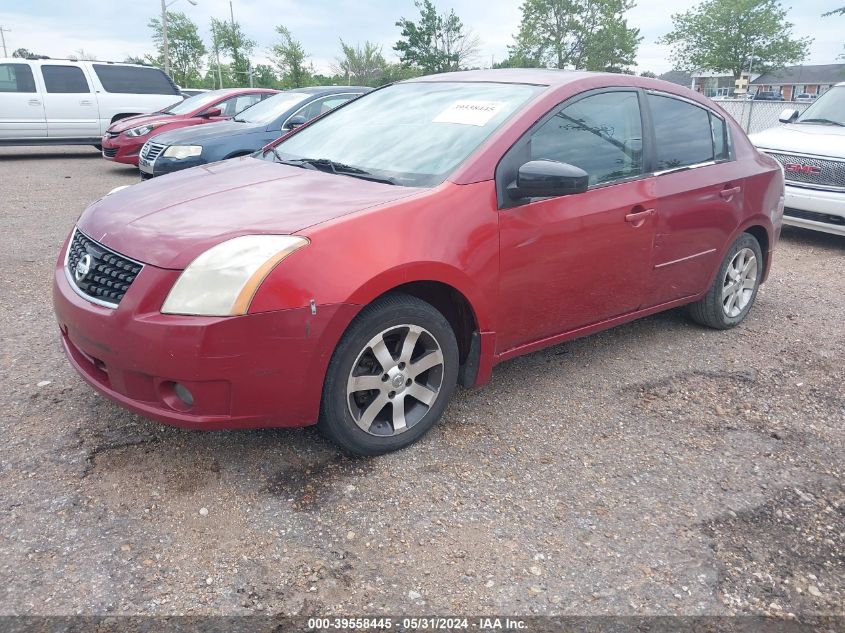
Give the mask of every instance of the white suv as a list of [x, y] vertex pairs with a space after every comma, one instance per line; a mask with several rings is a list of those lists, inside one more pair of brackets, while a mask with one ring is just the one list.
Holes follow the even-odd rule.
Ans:
[[157, 111], [183, 99], [176, 85], [161, 69], [147, 66], [109, 62], [36, 59], [0, 58], [0, 145], [92, 144], [98, 146], [105, 131], [114, 121], [134, 115]]
[[784, 223], [845, 236], [845, 83], [839, 83], [819, 98], [799, 116], [798, 111], [791, 109], [783, 110], [779, 120], [785, 124], [748, 136], [756, 147], [776, 159], [783, 167], [785, 178], [785, 196]]

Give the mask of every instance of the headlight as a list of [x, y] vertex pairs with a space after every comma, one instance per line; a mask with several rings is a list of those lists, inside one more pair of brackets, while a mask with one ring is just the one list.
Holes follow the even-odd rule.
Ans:
[[187, 146], [176, 145], [168, 147], [162, 155], [169, 158], [177, 159], [178, 160], [201, 155], [202, 151], [202, 146]]
[[231, 239], [209, 249], [196, 258], [180, 275], [167, 297], [161, 309], [161, 313], [206, 316], [230, 316], [246, 314], [252, 299], [259, 286], [276, 265], [289, 255], [308, 244], [308, 240], [301, 237], [282, 235], [249, 235]]
[[130, 129], [125, 132], [126, 136], [131, 137], [136, 137], [143, 136], [149, 133], [153, 130], [165, 124], [161, 123], [158, 123], [156, 124], [148, 124], [136, 127]]

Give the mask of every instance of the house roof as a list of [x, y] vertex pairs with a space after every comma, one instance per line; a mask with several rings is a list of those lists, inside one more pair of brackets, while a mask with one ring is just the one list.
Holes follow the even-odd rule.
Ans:
[[672, 70], [662, 74], [658, 78], [668, 82], [687, 87], [691, 86], [692, 78], [690, 73], [678, 70]]
[[761, 75], [751, 82], [752, 85], [778, 85], [801, 84], [834, 84], [845, 80], [845, 64], [826, 64], [818, 65], [791, 66]]

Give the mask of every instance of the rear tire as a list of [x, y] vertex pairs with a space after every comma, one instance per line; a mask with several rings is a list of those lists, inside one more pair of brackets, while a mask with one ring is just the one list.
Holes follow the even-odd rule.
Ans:
[[367, 456], [379, 455], [406, 447], [424, 435], [441, 417], [453, 393], [457, 380], [459, 357], [455, 335], [447, 319], [431, 305], [413, 296], [397, 293], [384, 296], [365, 308], [351, 323], [334, 352], [325, 378], [318, 429], [351, 454]]
[[755, 301], [763, 272], [763, 258], [760, 246], [756, 238], [747, 233], [742, 233], [727, 252], [711, 287], [703, 298], [689, 306], [689, 313], [692, 319], [698, 323], [716, 329], [726, 329], [734, 327], [744, 320]]

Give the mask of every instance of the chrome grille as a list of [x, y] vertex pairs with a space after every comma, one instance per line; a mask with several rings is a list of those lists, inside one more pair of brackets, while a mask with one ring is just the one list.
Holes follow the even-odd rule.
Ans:
[[106, 133], [108, 137], [113, 139], [118, 137], [120, 134], [120, 132], [107, 131]]
[[148, 141], [143, 147], [141, 153], [141, 157], [145, 159], [150, 161], [154, 161], [157, 157], [166, 147], [166, 145], [152, 142]]
[[835, 160], [803, 155], [772, 152], [766, 152], [783, 166], [785, 179], [788, 184], [812, 188], [814, 187], [828, 189], [845, 189], [845, 160]]
[[142, 264], [117, 253], [89, 238], [76, 228], [67, 250], [65, 269], [69, 281], [82, 296], [97, 303], [111, 307], [117, 306], [143, 267]]

